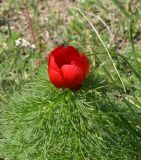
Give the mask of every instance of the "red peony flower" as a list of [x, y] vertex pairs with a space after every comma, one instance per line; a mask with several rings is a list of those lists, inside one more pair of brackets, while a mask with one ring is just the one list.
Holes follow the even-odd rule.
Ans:
[[77, 90], [80, 89], [81, 86], [89, 71], [90, 66], [89, 61], [85, 54], [80, 54], [74, 47], [70, 46], [66, 47], [64, 46], [60, 46], [56, 48], [50, 53], [48, 61], [48, 72], [50, 80], [54, 86], [55, 85], [58, 88], [68, 88], [73, 90]]

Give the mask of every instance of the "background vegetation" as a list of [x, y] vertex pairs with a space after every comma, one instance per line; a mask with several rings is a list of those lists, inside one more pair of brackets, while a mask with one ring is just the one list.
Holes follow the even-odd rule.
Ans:
[[[82, 160], [113, 160], [140, 160], [141, 158], [141, 57], [141, 2], [138, 0], [82, 0], [73, 1], [69, 0], [51, 0], [53, 1], [39, 0], [30, 1], [22, 0], [8, 0], [6, 1], [0, 1], [0, 82], [1, 136], [0, 154], [1, 158], [6, 158], [14, 160]], [[48, 79], [47, 72], [47, 56], [55, 46], [63, 44], [72, 45], [87, 54], [91, 62], [91, 71], [82, 88], [79, 92], [75, 93], [67, 90], [58, 90], [51, 85]]]

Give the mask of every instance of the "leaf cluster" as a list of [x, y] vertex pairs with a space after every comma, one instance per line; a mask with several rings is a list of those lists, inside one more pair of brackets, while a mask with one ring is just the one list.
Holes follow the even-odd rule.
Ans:
[[141, 146], [140, 142], [141, 134], [139, 123], [138, 123], [141, 119], [140, 113], [134, 105], [130, 105], [125, 101], [124, 97], [118, 97], [109, 93], [108, 87], [104, 87], [106, 83], [103, 78], [94, 72], [90, 73], [81, 90], [77, 92], [61, 89], [60, 90], [51, 85], [46, 73], [46, 66], [42, 66], [38, 72], [38, 74], [33, 83], [26, 86], [22, 94], [17, 95], [10, 101], [9, 106], [4, 112], [1, 119], [2, 129], [1, 147], [2, 157], [6, 157], [12, 160], [35, 160], [66, 160], [70, 159], [75, 160], [79, 159], [89, 160], [100, 159], [104, 160], [113, 159], [139, 159], [140, 155], [139, 149]]

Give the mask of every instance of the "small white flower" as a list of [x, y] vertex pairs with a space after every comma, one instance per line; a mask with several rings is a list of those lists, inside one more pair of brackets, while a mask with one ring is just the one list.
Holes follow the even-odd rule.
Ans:
[[20, 38], [15, 41], [16, 45], [16, 46], [20, 46], [22, 42], [21, 38]]
[[32, 44], [31, 47], [33, 49], [37, 48], [36, 47], [35, 44]]
[[27, 41], [26, 40], [22, 38], [19, 38], [15, 41], [16, 45], [17, 46], [18, 46], [31, 49], [35, 49], [36, 48], [35, 44], [32, 44]]

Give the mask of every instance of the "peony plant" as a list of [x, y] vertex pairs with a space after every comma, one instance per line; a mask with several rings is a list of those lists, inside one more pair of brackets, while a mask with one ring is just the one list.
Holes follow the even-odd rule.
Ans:
[[57, 88], [68, 88], [74, 90], [78, 90], [81, 86], [83, 82], [88, 74], [90, 66], [90, 65], [89, 61], [87, 57], [84, 53], [82, 54], [79, 53], [74, 47], [70, 46], [64, 47], [66, 46], [60, 46], [56, 48], [50, 53], [50, 55], [48, 61], [48, 72], [50, 80]]

